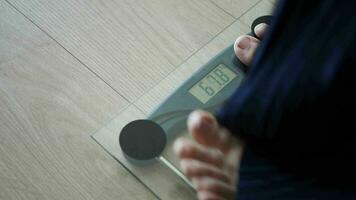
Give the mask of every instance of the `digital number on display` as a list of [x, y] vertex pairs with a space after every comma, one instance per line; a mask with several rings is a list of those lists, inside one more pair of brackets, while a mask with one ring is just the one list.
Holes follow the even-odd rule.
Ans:
[[230, 69], [226, 66], [222, 64], [220, 64], [204, 77], [189, 90], [190, 93], [200, 101], [205, 104], [207, 102], [226, 86], [229, 83], [235, 78], [237, 77], [237, 74]]

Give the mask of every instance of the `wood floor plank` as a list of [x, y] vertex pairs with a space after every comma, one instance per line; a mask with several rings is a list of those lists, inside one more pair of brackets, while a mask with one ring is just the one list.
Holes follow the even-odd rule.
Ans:
[[9, 0], [12, 4], [47, 32], [56, 40], [98, 74], [124, 96], [133, 101], [154, 85], [194, 52], [210, 40], [218, 33], [235, 20], [229, 15], [209, 1], [203, 0], [178, 0], [121, 0], [107, 1], [93, 0], [89, 1], [83, 0], [65, 0], [59, 1], [37, 0]]
[[238, 18], [249, 9], [255, 5], [259, 0], [210, 0], [220, 7], [229, 13], [236, 18]]
[[4, 1], [0, 0], [0, 199], [38, 199], [155, 199], [155, 197], [105, 152], [89, 136], [104, 123], [127, 107], [128, 103], [101, 80], [88, 70], [50, 38]]

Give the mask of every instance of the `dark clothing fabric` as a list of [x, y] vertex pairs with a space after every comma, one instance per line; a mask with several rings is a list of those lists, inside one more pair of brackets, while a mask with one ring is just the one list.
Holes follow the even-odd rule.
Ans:
[[356, 196], [356, 192], [354, 188], [344, 187], [346, 188], [338, 187], [330, 187], [320, 186], [315, 179], [295, 175], [284, 170], [270, 160], [253, 153], [248, 149], [241, 164], [240, 175], [240, 180], [238, 186], [238, 194], [236, 199], [241, 200], [271, 199], [286, 200], [314, 200], [318, 199], [347, 200], [354, 200]]
[[[289, 198], [304, 191], [315, 189], [316, 200], [331, 191], [346, 193], [346, 189], [355, 190], [356, 199], [356, 103], [355, 86], [356, 76], [355, 72], [356, 64], [356, 1], [337, 0], [301, 1], [281, 0], [277, 5], [271, 25], [257, 51], [245, 81], [216, 114], [219, 123], [226, 127], [233, 133], [245, 139], [249, 148], [249, 155], [267, 160], [272, 165], [278, 168], [280, 173], [306, 180], [314, 180], [307, 186], [297, 187], [296, 193], [285, 193]], [[270, 184], [271, 188], [277, 189], [278, 185], [266, 176], [261, 176], [259, 180]], [[290, 182], [283, 181], [279, 182], [281, 189]], [[240, 187], [243, 182], [244, 175], [241, 170]], [[259, 196], [265, 200], [269, 197]], [[239, 188], [242, 196], [243, 189]]]

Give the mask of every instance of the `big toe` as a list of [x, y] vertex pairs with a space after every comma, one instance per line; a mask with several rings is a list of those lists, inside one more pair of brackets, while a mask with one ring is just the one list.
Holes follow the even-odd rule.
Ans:
[[243, 63], [248, 66], [250, 65], [253, 58], [255, 52], [259, 44], [259, 40], [253, 37], [246, 35], [242, 35], [244, 36], [240, 36], [235, 42], [234, 49], [236, 55], [242, 63]]
[[268, 28], [269, 25], [265, 23], [261, 23], [257, 25], [254, 29], [254, 31], [256, 35], [259, 39], [262, 39], [264, 37], [265, 33]]
[[231, 146], [230, 141], [230, 136], [228, 132], [224, 129], [220, 128], [215, 118], [211, 113], [199, 110], [196, 110], [189, 115], [188, 122], [188, 129], [195, 141], [205, 146], [217, 148], [224, 152], [227, 152]]

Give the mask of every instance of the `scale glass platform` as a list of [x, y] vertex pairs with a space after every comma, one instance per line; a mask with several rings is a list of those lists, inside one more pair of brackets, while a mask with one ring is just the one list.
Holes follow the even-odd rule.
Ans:
[[231, 45], [218, 54], [191, 76], [159, 105], [147, 116], [142, 116], [138, 110], [133, 107], [129, 108], [127, 116], [121, 115], [115, 118], [104, 127], [93, 135], [93, 139], [98, 143], [114, 158], [155, 195], [161, 199], [195, 199], [195, 192], [190, 183], [181, 173], [177, 157], [173, 154], [172, 143], [176, 137], [183, 137], [190, 138], [186, 128], [186, 121], [189, 113], [196, 109], [203, 109], [214, 113], [221, 105], [239, 86], [244, 78], [245, 70], [244, 65], [239, 62], [234, 54], [233, 45]]

